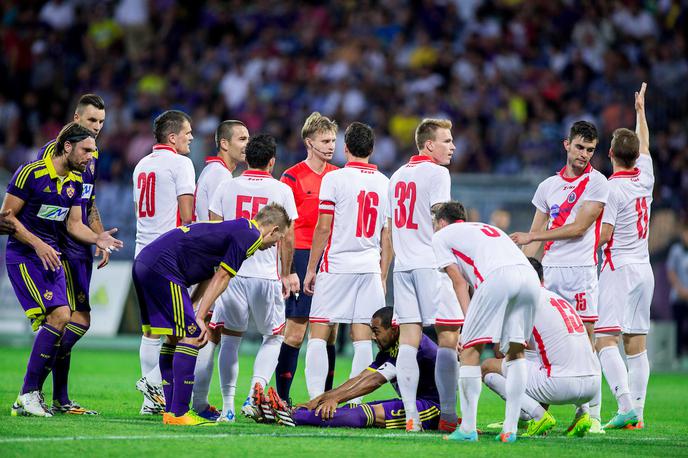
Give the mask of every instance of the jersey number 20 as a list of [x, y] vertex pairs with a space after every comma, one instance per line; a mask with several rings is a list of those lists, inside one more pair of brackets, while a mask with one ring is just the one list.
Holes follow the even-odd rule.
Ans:
[[144, 171], [137, 176], [137, 189], [140, 190], [138, 205], [138, 218], [151, 217], [155, 216], [155, 194], [156, 174], [153, 172], [147, 174]]

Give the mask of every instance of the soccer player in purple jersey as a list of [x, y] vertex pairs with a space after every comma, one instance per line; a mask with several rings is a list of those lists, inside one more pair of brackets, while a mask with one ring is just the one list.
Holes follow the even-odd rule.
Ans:
[[95, 134], [77, 123], [72, 122], [64, 127], [58, 136], [52, 155], [40, 160], [27, 163], [19, 168], [10, 182], [0, 213], [9, 212], [8, 217], [17, 230], [8, 238], [6, 258], [8, 275], [18, 299], [37, 334], [29, 360], [23, 386], [11, 414], [51, 417], [53, 413], [45, 406], [41, 391], [44, 381], [54, 366], [64, 340], [63, 336], [70, 324], [72, 311], [69, 305], [65, 270], [62, 265], [59, 241], [62, 237], [71, 237], [84, 244], [95, 244], [102, 250], [120, 249], [122, 243], [111, 236], [117, 229], [96, 233], [82, 222], [82, 178], [76, 172], [83, 172], [91, 160], [95, 147]]
[[[226, 288], [245, 260], [259, 250], [264, 250], [273, 246], [284, 236], [292, 222], [281, 205], [270, 204], [259, 211], [254, 220], [242, 219], [219, 222], [198, 223], [179, 227], [164, 234], [144, 248], [136, 258], [133, 268], [133, 278], [140, 308], [143, 331], [167, 337], [161, 348], [159, 363], [166, 403], [163, 423], [174, 425], [213, 425], [217, 423], [205, 419], [189, 408], [194, 382], [194, 371], [199, 348], [207, 343], [208, 337], [205, 319], [211, 306]], [[200, 300], [194, 308], [187, 288], [198, 283]]]
[[[399, 396], [401, 396], [396, 380], [397, 376], [397, 357], [399, 346], [399, 327], [392, 325], [393, 308], [388, 306], [375, 311], [371, 321], [371, 326], [375, 341], [380, 351], [374, 361], [362, 372], [338, 387], [326, 392], [294, 410], [290, 409], [273, 388], [269, 388], [267, 396], [260, 392], [256, 393], [254, 402], [260, 406], [263, 416], [258, 420], [269, 421], [273, 418], [278, 423], [289, 426], [351, 427], [355, 428], [376, 427], [391, 429], [405, 429], [406, 425], [404, 405], [401, 399], [392, 399], [338, 407], [341, 403], [367, 395], [386, 383], [390, 382]], [[423, 334], [416, 357], [420, 368], [420, 376], [417, 390], [416, 403], [423, 429], [429, 430], [438, 429], [440, 415], [439, 396], [434, 377], [437, 345]]]
[[[72, 313], [71, 318], [65, 329], [53, 370], [53, 412], [71, 414], [98, 414], [92, 410], [85, 409], [70, 399], [68, 393], [68, 376], [71, 358], [71, 350], [90, 327], [90, 283], [92, 275], [93, 257], [90, 246], [82, 243], [69, 236], [66, 231], [59, 231], [58, 245], [62, 254], [62, 264], [65, 274], [67, 286], [67, 296]], [[80, 174], [82, 181], [82, 222], [97, 233], [103, 232], [103, 226], [95, 201], [95, 184], [97, 176], [98, 147], [92, 153], [92, 159]], [[105, 118], [105, 106], [102, 98], [94, 94], [84, 94], [78, 101], [73, 118], [74, 122], [92, 131], [96, 138], [103, 126]], [[38, 160], [52, 156], [56, 148], [57, 139], [53, 139], [41, 148], [37, 156]], [[96, 247], [96, 255], [103, 257], [97, 268], [101, 268], [108, 264], [110, 253]]]

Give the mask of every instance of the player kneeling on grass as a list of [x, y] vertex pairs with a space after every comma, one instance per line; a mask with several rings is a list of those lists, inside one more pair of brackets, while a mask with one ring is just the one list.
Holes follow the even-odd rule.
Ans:
[[[257, 383], [254, 395], [254, 403], [259, 407], [259, 414], [253, 419], [259, 422], [275, 422], [288, 426], [350, 427], [354, 428], [377, 427], [392, 429], [405, 429], [406, 425], [404, 405], [401, 399], [396, 399], [368, 402], [355, 406], [338, 406], [345, 402], [368, 395], [387, 382], [391, 382], [397, 393], [401, 396], [396, 382], [397, 374], [396, 362], [399, 346], [399, 328], [392, 325], [393, 307], [383, 307], [375, 312], [371, 321], [371, 327], [379, 352], [372, 364], [359, 374], [335, 389], [326, 392], [292, 411], [272, 387], [265, 396]], [[416, 357], [421, 372], [416, 395], [416, 404], [423, 429], [429, 430], [438, 428], [440, 415], [438, 390], [434, 378], [437, 346], [428, 336], [423, 336]]]
[[[241, 219], [212, 223], [199, 223], [179, 227], [166, 233], [144, 248], [136, 259], [133, 268], [133, 277], [142, 317], [143, 330], [166, 336], [166, 341], [162, 347], [159, 361], [163, 382], [163, 388], [166, 401], [166, 411], [163, 415], [163, 423], [175, 425], [206, 425], [217, 424], [201, 417], [189, 408], [194, 382], [194, 372], [198, 350], [209, 340], [204, 318], [211, 306], [225, 289], [245, 260], [259, 250], [265, 250], [275, 245], [285, 234], [292, 223], [284, 208], [276, 204], [269, 204], [259, 211], [254, 219]], [[192, 284], [198, 284], [204, 293], [198, 303], [195, 314], [188, 291]]]
[[[546, 435], [556, 424], [554, 417], [540, 404], [556, 405], [573, 404], [577, 406], [576, 417], [566, 433], [570, 436], [582, 436], [590, 430], [591, 422], [587, 404], [594, 396], [601, 382], [600, 367], [589, 343], [584, 325], [574, 308], [560, 296], [543, 288], [540, 302], [536, 306], [533, 324], [533, 336], [528, 347], [537, 353], [537, 360], [528, 359], [528, 373], [525, 392], [522, 398], [521, 411], [531, 418], [524, 436]], [[507, 371], [504, 359], [489, 358], [482, 363], [482, 373], [485, 384], [502, 398], [506, 396], [505, 378]], [[529, 261], [543, 281], [543, 268], [539, 261], [531, 257]]]

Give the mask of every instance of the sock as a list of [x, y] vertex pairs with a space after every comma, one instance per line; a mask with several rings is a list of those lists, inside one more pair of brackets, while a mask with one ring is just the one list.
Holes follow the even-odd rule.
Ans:
[[296, 426], [305, 425], [327, 427], [341, 427], [360, 428], [369, 427], [374, 425], [374, 413], [371, 407], [367, 404], [362, 404], [355, 407], [350, 407], [346, 406], [338, 408], [332, 419], [325, 421], [319, 416], [315, 416], [315, 410], [309, 411], [305, 409], [298, 409], [294, 411], [293, 416]]
[[324, 392], [325, 384], [327, 373], [327, 363], [326, 340], [314, 338], [308, 340], [305, 364], [305, 371], [306, 383], [310, 399], [317, 397]]
[[508, 368], [506, 378], [505, 386], [506, 402], [505, 417], [502, 432], [507, 433], [517, 433], [518, 421], [521, 408], [521, 403], [525, 393], [525, 387], [527, 380], [527, 363], [525, 359], [521, 358], [505, 362], [505, 366]]
[[221, 392], [223, 400], [223, 412], [234, 411], [235, 405], [234, 401], [239, 370], [238, 352], [242, 338], [236, 336], [222, 335], [220, 349], [218, 353], [218, 364]]
[[[372, 340], [353, 341], [354, 352], [351, 371], [350, 374], [350, 379], [358, 375], [368, 367], [373, 362], [372, 344]], [[349, 403], [354, 404], [361, 404], [363, 397], [359, 397], [350, 400]]]
[[[506, 380], [501, 374], [495, 373], [489, 373], [485, 375], [484, 380], [485, 385], [498, 395], [504, 400], [506, 400], [506, 390], [505, 386]], [[523, 404], [519, 416], [519, 420], [527, 421], [533, 418], [530, 414], [524, 411], [524, 407]], [[544, 415], [544, 409], [543, 407], [541, 415]], [[540, 406], [538, 402], [538, 406]]]
[[208, 394], [213, 372], [215, 351], [217, 345], [209, 340], [206, 345], [199, 350], [194, 373], [195, 381], [192, 396], [192, 403], [193, 409], [197, 412], [202, 412], [209, 408]]
[[627, 370], [617, 346], [607, 346], [598, 351], [598, 355], [604, 375], [612, 392], [616, 397], [618, 405], [618, 412], [623, 414], [628, 412], [633, 408], [630, 394]]
[[166, 404], [165, 409], [166, 413], [171, 411], [174, 387], [173, 368], [173, 362], [176, 346], [171, 344], [164, 343], [161, 347], [159, 358], [159, 365], [162, 381], [162, 385]]
[[198, 347], [190, 344], [178, 343], [175, 350], [173, 362], [173, 369], [174, 387], [171, 412], [178, 417], [183, 415], [188, 411], [194, 384], [194, 372], [196, 361], [198, 354]]
[[[153, 338], [142, 336], [140, 345], [139, 354], [141, 371], [141, 375], [146, 377], [149, 383], [154, 384], [159, 384], [162, 382], [162, 378], [159, 366], [160, 352], [162, 341], [159, 337]], [[143, 406], [153, 407], [151, 401], [144, 397]], [[153, 376], [153, 380], [151, 380], [151, 375]]]
[[333, 384], [335, 371], [336, 355], [336, 350], [335, 345], [327, 345], [326, 349], [328, 358], [328, 371], [325, 386], [325, 391], [329, 391], [333, 388]]
[[66, 326], [61, 339], [59, 349], [56, 355], [55, 363], [53, 369], [53, 400], [57, 400], [62, 405], [68, 404], [70, 401], [68, 394], [68, 376], [70, 365], [71, 355], [71, 351], [73, 347], [86, 332], [88, 330], [88, 326], [73, 322], [69, 322]]
[[640, 421], [643, 421], [643, 416], [646, 394], [650, 373], [649, 361], [646, 350], [641, 353], [627, 357], [629, 377], [630, 393], [634, 409]]
[[43, 392], [43, 387], [46, 380], [54, 368], [57, 357], [61, 344], [61, 339], [59, 339], [55, 342], [54, 347], [55, 347], [51, 353], [53, 357], [49, 360], [48, 360], [40, 376], [39, 381], [38, 389]]
[[275, 370], [284, 337], [280, 335], [271, 335], [267, 336], [263, 336], [263, 340], [255, 359], [253, 369], [253, 375], [251, 381], [249, 393], [250, 398], [253, 394], [253, 389], [256, 383], [260, 383], [263, 388], [267, 386]]
[[59, 343], [62, 336], [61, 332], [46, 323], [44, 323], [38, 330], [28, 362], [24, 381], [21, 392], [23, 394], [41, 389], [42, 381], [51, 369], [51, 364], [55, 357], [59, 348]]
[[476, 431], [477, 417], [477, 410], [482, 386], [481, 379], [481, 371], [480, 366], [473, 366], [461, 365], [459, 373], [460, 401], [462, 421], [460, 428], [463, 433], [470, 433]]
[[275, 379], [276, 389], [280, 397], [285, 400], [290, 400], [290, 390], [297, 367], [300, 348], [293, 347], [283, 342], [281, 346], [276, 369]]
[[406, 421], [413, 420], [415, 426], [420, 423], [419, 415], [416, 403], [416, 399], [419, 377], [419, 366], [416, 358], [418, 350], [413, 346], [405, 344], [400, 344], [396, 362], [397, 372], [397, 383], [402, 399], [406, 416]]
[[438, 347], [436, 358], [435, 371], [435, 379], [439, 394], [440, 402], [440, 418], [451, 423], [456, 423], [458, 419], [456, 408], [458, 384], [459, 365], [457, 352], [455, 348]]

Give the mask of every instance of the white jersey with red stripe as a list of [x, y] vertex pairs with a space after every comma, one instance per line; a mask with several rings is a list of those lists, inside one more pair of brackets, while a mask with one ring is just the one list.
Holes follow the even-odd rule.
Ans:
[[209, 220], [209, 212], [210, 200], [222, 181], [226, 179], [231, 180], [233, 177], [231, 172], [222, 158], [218, 157], [211, 157], [206, 160], [206, 164], [199, 177], [197, 182], [195, 198], [195, 221], [205, 221]]
[[604, 249], [604, 260], [603, 269], [608, 267], [613, 270], [628, 264], [646, 264], [650, 262], [649, 257], [648, 245], [649, 225], [654, 179], [652, 159], [649, 155], [641, 154], [637, 161], [636, 166], [632, 171], [623, 171], [615, 173], [609, 178], [610, 193], [609, 200], [605, 208], [602, 222], [614, 226], [612, 237]]
[[429, 156], [412, 156], [409, 162], [401, 167], [391, 176], [389, 189], [390, 215], [392, 222], [392, 235], [395, 254], [394, 272], [398, 272], [424, 268], [436, 268], [437, 264], [432, 247], [432, 239], [433, 233], [431, 209], [434, 204], [450, 201], [451, 180], [447, 168], [434, 163]]
[[[242, 218], [253, 219], [261, 208], [270, 203], [276, 203], [284, 207], [289, 217], [293, 220], [298, 217], [293, 194], [290, 187], [276, 179], [267, 171], [254, 170], [248, 169], [241, 176], [231, 179], [226, 179], [221, 183], [211, 199], [209, 210], [227, 220]], [[259, 250], [244, 262], [237, 273], [238, 276], [268, 279], [275, 280], [279, 279], [279, 263], [277, 247], [272, 247], [266, 250]]]
[[387, 198], [389, 179], [379, 171], [375, 165], [361, 162], [349, 162], [343, 168], [330, 172], [323, 177], [319, 195], [319, 213], [333, 215], [331, 234], [324, 252], [320, 271], [332, 273], [380, 273], [381, 230], [385, 225], [389, 211]]
[[533, 335], [529, 347], [537, 351], [542, 368], [546, 370], [549, 377], [565, 377], [595, 375], [600, 375], [600, 368], [598, 360], [594, 354], [585, 328], [581, 319], [573, 306], [557, 294], [543, 288], [540, 302], [538, 303], [535, 311]]
[[175, 228], [181, 224], [178, 207], [178, 196], [185, 195], [193, 195], [195, 190], [195, 173], [193, 163], [187, 156], [179, 154], [171, 147], [165, 145], [155, 144], [151, 153], [141, 159], [136, 166], [133, 173], [133, 196], [137, 221], [136, 244], [135, 256], [139, 253], [142, 249], [161, 235]]
[[517, 265], [530, 265], [525, 255], [503, 231], [496, 227], [481, 223], [457, 221], [436, 232], [433, 237], [433, 246], [439, 268], [444, 268], [451, 264], [457, 264], [465, 279], [478, 290], [481, 283], [489, 276], [491, 272], [502, 267]]
[[[539, 185], [532, 200], [533, 205], [540, 211], [549, 215], [548, 230], [555, 229], [574, 222], [579, 211], [584, 202], [589, 201], [607, 203], [609, 192], [609, 186], [605, 176], [588, 165], [583, 174], [577, 177], [571, 178], [564, 176], [565, 167], [557, 174], [548, 178]], [[593, 225], [580, 237], [565, 240], [547, 241], [544, 246], [543, 266], [553, 267], [558, 266], [597, 266], [597, 245], [601, 228], [602, 214]]]

